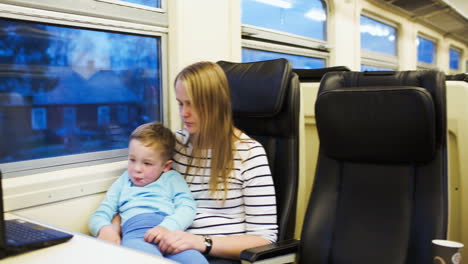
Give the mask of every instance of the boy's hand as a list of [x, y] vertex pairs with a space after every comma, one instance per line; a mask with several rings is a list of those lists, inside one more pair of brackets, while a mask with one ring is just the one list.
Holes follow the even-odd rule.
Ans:
[[120, 245], [121, 243], [121, 239], [119, 234], [114, 228], [112, 225], [105, 225], [107, 226], [103, 226], [100, 230], [97, 238], [103, 240], [108, 241], [115, 244]]
[[144, 237], [144, 240], [147, 242], [151, 243], [158, 244], [162, 238], [163, 238], [166, 233], [169, 233], [169, 230], [165, 228], [160, 226], [157, 226], [147, 231]]

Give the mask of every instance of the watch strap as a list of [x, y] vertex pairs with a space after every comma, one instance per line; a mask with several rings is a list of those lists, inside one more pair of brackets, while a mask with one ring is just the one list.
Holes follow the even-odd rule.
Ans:
[[210, 236], [206, 235], [203, 236], [204, 240], [204, 243], [206, 248], [204, 252], [203, 253], [204, 255], [208, 255], [210, 252], [212, 248], [213, 242]]

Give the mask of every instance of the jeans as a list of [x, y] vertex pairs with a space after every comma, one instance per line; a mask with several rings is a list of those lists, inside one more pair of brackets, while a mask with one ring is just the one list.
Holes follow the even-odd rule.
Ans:
[[176, 254], [164, 255], [160, 252], [158, 246], [155, 244], [144, 241], [144, 236], [147, 231], [161, 223], [165, 216], [157, 213], [145, 213], [133, 217], [125, 222], [122, 228], [122, 246], [134, 249], [155, 255], [167, 258], [183, 264], [209, 264], [206, 259], [199, 251], [191, 249]]

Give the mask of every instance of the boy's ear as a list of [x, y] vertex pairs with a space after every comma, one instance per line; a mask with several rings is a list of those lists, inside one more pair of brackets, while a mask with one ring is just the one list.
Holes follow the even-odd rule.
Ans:
[[172, 160], [168, 160], [164, 165], [163, 173], [164, 172], [166, 172], [170, 170], [172, 166], [172, 162], [173, 162]]

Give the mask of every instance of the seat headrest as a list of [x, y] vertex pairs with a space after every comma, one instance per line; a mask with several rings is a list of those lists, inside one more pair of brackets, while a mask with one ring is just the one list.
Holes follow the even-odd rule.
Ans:
[[250, 117], [271, 117], [276, 115], [281, 110], [286, 94], [286, 88], [289, 83], [292, 70], [290, 63], [285, 59], [276, 59], [272, 60], [246, 63], [236, 63], [224, 61], [217, 62], [223, 69], [227, 76], [231, 92], [231, 97], [233, 112], [235, 116]]
[[327, 90], [318, 95], [315, 107], [317, 124], [320, 140], [320, 147], [327, 156], [340, 160], [359, 162], [406, 163], [430, 161], [434, 156], [436, 147], [436, 123], [435, 106], [431, 95], [425, 88], [406, 86], [366, 86], [364, 87], [350, 87]]

